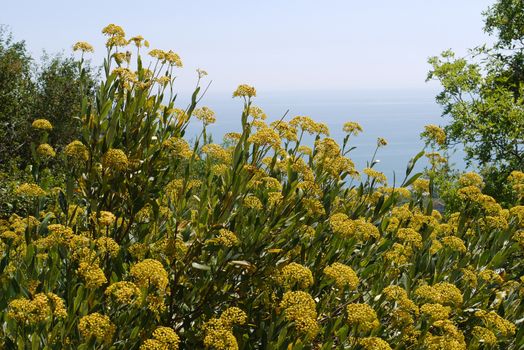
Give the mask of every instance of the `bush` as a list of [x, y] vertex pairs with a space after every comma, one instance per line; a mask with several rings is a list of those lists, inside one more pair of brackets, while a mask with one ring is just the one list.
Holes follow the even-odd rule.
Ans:
[[[151, 65], [139, 54], [147, 43], [140, 36], [126, 40], [123, 29], [112, 24], [102, 30], [108, 37], [108, 58], [103, 65], [106, 76], [97, 89], [95, 99], [83, 96], [80, 136], [57, 154], [48, 142], [55, 131], [47, 120], [36, 120], [31, 125], [39, 136], [32, 162], [32, 181], [18, 184], [16, 194], [28, 201], [27, 216], [14, 215], [1, 221], [0, 306], [2, 313], [1, 341], [6, 348], [91, 349], [328, 349], [339, 348], [388, 349], [393, 348], [459, 349], [497, 346], [508, 349], [522, 349], [524, 329], [515, 327], [524, 312], [522, 298], [524, 206], [518, 205], [524, 193], [524, 174], [515, 172], [509, 180], [516, 201], [506, 210], [482, 192], [482, 178], [472, 175], [460, 183], [460, 210], [446, 218], [432, 208], [431, 181], [410, 173], [421, 152], [409, 165], [401, 188], [387, 187], [385, 175], [369, 167], [360, 175], [347, 155], [352, 138], [361, 128], [352, 122], [344, 126], [347, 134], [341, 146], [328, 136], [327, 126], [302, 116], [266, 124], [264, 113], [252, 104], [257, 90], [242, 84], [232, 95], [244, 102], [241, 118], [242, 132], [226, 134], [227, 146], [209, 143], [206, 128], [216, 119], [210, 108], [196, 106], [202, 95], [198, 86], [187, 109], [176, 108], [173, 90], [176, 69], [183, 66], [179, 56], [171, 51], [150, 50]], [[45, 169], [52, 158], [64, 164], [65, 176], [59, 187], [48, 182]], [[191, 146], [184, 138], [185, 130], [192, 117], [202, 121], [202, 133]], [[131, 43], [137, 47], [133, 65], [128, 54], [116, 50]], [[313, 149], [300, 144], [303, 133], [316, 135]], [[85, 42], [74, 46], [85, 54], [92, 48]], [[199, 84], [205, 73], [199, 70]]]

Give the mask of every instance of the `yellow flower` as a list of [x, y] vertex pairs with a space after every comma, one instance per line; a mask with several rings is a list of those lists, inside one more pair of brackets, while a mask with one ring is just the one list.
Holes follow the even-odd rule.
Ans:
[[366, 337], [358, 340], [359, 344], [365, 349], [363, 350], [391, 350], [390, 346], [387, 342], [380, 338], [376, 337]]
[[19, 322], [26, 324], [35, 324], [49, 319], [53, 316], [57, 318], [64, 318], [68, 315], [65, 307], [64, 300], [53, 293], [37, 293], [32, 300], [23, 298], [15, 299], [9, 302], [8, 307], [7, 316]]
[[377, 171], [371, 168], [365, 168], [363, 171], [366, 175], [373, 180], [378, 183], [386, 184], [387, 182], [387, 178], [384, 174], [384, 173]]
[[335, 280], [335, 285], [339, 288], [349, 287], [349, 289], [354, 290], [357, 288], [359, 281], [358, 277], [354, 270], [350, 267], [341, 263], [335, 262], [331, 266], [327, 266], [323, 271], [326, 276], [331, 279]]
[[46, 131], [51, 131], [53, 128], [52, 124], [46, 119], [37, 119], [33, 121], [32, 126], [33, 128]]
[[91, 218], [99, 225], [105, 227], [110, 226], [115, 222], [116, 218], [114, 214], [108, 211], [99, 211], [101, 212], [92, 213]]
[[229, 307], [221, 314], [220, 319], [222, 323], [225, 327], [231, 327], [234, 325], [243, 325], [245, 324], [247, 320], [247, 316], [245, 312], [244, 311], [237, 307]]
[[128, 169], [129, 163], [128, 159], [126, 155], [122, 150], [118, 149], [110, 149], [102, 156], [102, 165], [107, 168], [117, 171], [124, 171]]
[[232, 232], [226, 229], [221, 229], [220, 228], [218, 237], [208, 240], [209, 245], [210, 244], [214, 244], [221, 245], [229, 248], [238, 245], [239, 241], [237, 236]]
[[165, 290], [168, 285], [168, 274], [161, 263], [159, 261], [152, 259], [146, 259], [132, 266], [130, 271], [131, 275], [135, 278], [137, 285], [143, 288], [150, 288], [148, 287], [153, 286], [161, 291]]
[[81, 275], [85, 282], [87, 288], [95, 289], [108, 282], [102, 269], [94, 263], [84, 261], [79, 263], [79, 267], [77, 271], [79, 275]]
[[495, 345], [497, 342], [497, 338], [495, 334], [490, 330], [486, 328], [478, 326], [474, 326], [472, 331], [472, 335], [481, 342], [482, 342], [488, 345]]
[[442, 244], [447, 247], [454, 251], [464, 253], [468, 250], [467, 249], [465, 245], [463, 240], [458, 237], [454, 236], [447, 236], [442, 238]]
[[281, 140], [279, 135], [276, 131], [272, 129], [267, 127], [263, 127], [253, 134], [248, 138], [248, 142], [261, 146], [269, 145], [275, 149], [279, 149], [281, 146]]
[[231, 153], [221, 147], [220, 145], [216, 144], [207, 144], [202, 147], [202, 152], [207, 155], [211, 159], [216, 160], [222, 163], [230, 163], [232, 158], [232, 157]]
[[474, 186], [475, 186], [481, 189], [484, 187], [484, 183], [482, 177], [476, 173], [474, 172], [470, 172], [462, 174], [458, 181], [461, 186], [461, 187]]
[[41, 144], [37, 147], [36, 152], [38, 155], [44, 158], [51, 158], [55, 157], [56, 153], [52, 146], [46, 143], [42, 144]]
[[379, 327], [380, 324], [378, 320], [377, 315], [374, 309], [370, 306], [366, 304], [358, 303], [353, 303], [348, 305], [346, 309], [347, 313], [347, 318], [349, 325], [358, 327], [363, 331], [368, 331], [373, 329]]
[[433, 304], [424, 304], [420, 309], [421, 313], [426, 315], [430, 317], [433, 321], [439, 320], [443, 320], [448, 318], [451, 311], [451, 308], [437, 303]]
[[180, 56], [174, 52], [170, 50], [166, 52], [164, 52], [164, 61], [168, 62], [171, 66], [182, 67], [183, 65]]
[[92, 52], [94, 52], [94, 50], [93, 46], [86, 42], [83, 42], [82, 41], [75, 43], [73, 46], [73, 51]]
[[105, 35], [110, 36], [125, 36], [125, 34], [124, 30], [119, 26], [114, 24], [110, 24], [108, 25], [102, 29], [102, 33]]
[[140, 346], [140, 350], [158, 350], [162, 349], [169, 350], [178, 350], [179, 346], [180, 340], [178, 336], [172, 328], [166, 327], [158, 327], [153, 333], [153, 338], [147, 340]]
[[294, 127], [299, 127], [301, 130], [310, 134], [320, 134], [329, 135], [329, 131], [326, 125], [322, 123], [318, 123], [314, 121], [314, 120], [307, 116], [296, 116], [288, 123]]
[[250, 98], [252, 97], [256, 97], [256, 90], [254, 87], [244, 84], [242, 84], [238, 86], [238, 87], [233, 93], [233, 97], [246, 97]]
[[120, 281], [112, 284], [106, 289], [105, 294], [106, 296], [114, 298], [118, 303], [125, 304], [132, 304], [140, 295], [140, 290], [134, 283], [126, 281]]
[[380, 136], [377, 140], [377, 147], [382, 147], [387, 145], [388, 144], [387, 140], [381, 137]]
[[329, 218], [329, 222], [333, 233], [341, 235], [344, 238], [349, 238], [353, 236], [355, 232], [356, 226], [355, 222], [349, 218], [346, 214], [340, 213], [336, 213]]
[[436, 143], [441, 146], [445, 145], [446, 141], [446, 135], [444, 131], [444, 130], [437, 126], [432, 124], [425, 126], [425, 130], [422, 134], [422, 136]]
[[108, 316], [100, 314], [95, 312], [85, 316], [81, 318], [78, 324], [78, 329], [81, 335], [85, 338], [89, 338], [93, 337], [98, 340], [102, 340], [107, 343], [110, 342], [113, 337], [116, 327], [111, 321]]
[[283, 267], [279, 279], [280, 282], [284, 288], [289, 289], [294, 288], [292, 287], [297, 286], [300, 288], [306, 288], [312, 285], [314, 281], [312, 273], [310, 269], [304, 266], [294, 262], [293, 262]]
[[481, 319], [485, 323], [487, 327], [496, 329], [501, 335], [505, 337], [510, 336], [515, 334], [516, 328], [515, 324], [505, 319], [500, 316], [494, 311], [486, 312], [488, 311], [480, 310], [475, 312], [475, 316]]
[[283, 298], [280, 304], [280, 308], [283, 309], [286, 320], [294, 322], [296, 328], [299, 333], [304, 334], [309, 338], [314, 338], [319, 330], [317, 319], [316, 304], [310, 294], [302, 291], [289, 291], [283, 294]]
[[205, 107], [198, 108], [193, 111], [193, 116], [194, 114], [196, 118], [200, 120], [206, 125], [212, 124], [216, 122], [215, 112], [213, 111], [209, 108], [204, 106]]
[[422, 246], [422, 236], [415, 230], [411, 228], [402, 228], [397, 231], [397, 236], [405, 245], [407, 244], [411, 246], [413, 248], [421, 248]]
[[107, 254], [112, 257], [115, 258], [118, 254], [120, 250], [120, 246], [111, 238], [107, 237], [99, 237], [95, 242], [95, 243], [97, 250], [103, 254]]
[[253, 195], [248, 195], [248, 196], [244, 198], [243, 203], [244, 206], [251, 209], [258, 210], [262, 210], [263, 208], [262, 202], [255, 196]]
[[430, 181], [425, 179], [418, 178], [411, 185], [414, 191], [420, 193], [429, 193], [430, 191], [429, 187]]
[[343, 127], [343, 131], [349, 134], [351, 134], [358, 135], [361, 131], [362, 133], [363, 129], [361, 125], [359, 123], [355, 122], [346, 122]]
[[70, 143], [65, 147], [64, 152], [66, 156], [77, 162], [83, 161], [87, 161], [89, 157], [89, 153], [86, 146], [80, 141], [76, 140]]
[[133, 42], [137, 48], [142, 47], [142, 46], [149, 47], [149, 42], [146, 40], [140, 35], [132, 37], [131, 37], [128, 42], [129, 43]]
[[443, 305], [457, 306], [461, 305], [463, 301], [463, 297], [461, 292], [455, 285], [445, 282], [441, 282], [443, 283], [438, 283], [433, 286], [425, 285], [420, 287], [415, 290], [415, 296], [431, 303], [439, 303]]
[[15, 191], [16, 194], [29, 197], [38, 197], [45, 196], [46, 192], [38, 185], [36, 184], [24, 183], [20, 185], [19, 185]]

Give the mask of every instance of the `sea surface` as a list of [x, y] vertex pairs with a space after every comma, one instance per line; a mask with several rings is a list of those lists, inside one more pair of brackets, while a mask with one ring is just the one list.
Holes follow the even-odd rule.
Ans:
[[[254, 104], [262, 108], [268, 116], [268, 122], [281, 119], [286, 113], [286, 121], [297, 115], [309, 116], [315, 120], [326, 123], [330, 130], [330, 136], [341, 144], [345, 135], [342, 129], [344, 122], [355, 121], [361, 124], [364, 130], [360, 135], [350, 137], [350, 146], [357, 147], [350, 153], [350, 157], [355, 163], [358, 170], [367, 166], [371, 159], [375, 150], [378, 136], [388, 140], [388, 145], [379, 149], [376, 157], [379, 161], [374, 168], [386, 173], [391, 186], [394, 179], [398, 186], [403, 180], [409, 160], [424, 148], [424, 143], [419, 137], [426, 124], [446, 125], [450, 120], [446, 117], [442, 117], [442, 109], [435, 101], [436, 91], [387, 90], [373, 91], [302, 92], [259, 92]], [[207, 94], [199, 105], [209, 107], [215, 111], [217, 119], [216, 123], [207, 128], [213, 136], [214, 142], [220, 143], [224, 134], [233, 131], [240, 131], [240, 118], [242, 110], [242, 99], [232, 99], [230, 94]], [[457, 169], [464, 169], [463, 153], [459, 150], [451, 159]], [[190, 124], [186, 136], [193, 137], [201, 131], [201, 124], [197, 121]], [[427, 164], [427, 159], [423, 158], [417, 164], [414, 171], [421, 171]], [[311, 145], [314, 138], [307, 138], [305, 144]]]

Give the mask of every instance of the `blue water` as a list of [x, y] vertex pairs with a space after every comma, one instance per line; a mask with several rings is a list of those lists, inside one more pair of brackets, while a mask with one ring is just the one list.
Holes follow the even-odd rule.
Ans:
[[[445, 125], [450, 121], [442, 116], [442, 108], [434, 101], [435, 91], [364, 91], [358, 92], [259, 92], [254, 104], [262, 108], [268, 116], [268, 122], [280, 119], [289, 109], [286, 121], [297, 115], [306, 115], [329, 126], [330, 136], [341, 143], [345, 135], [342, 130], [343, 124], [348, 121], [356, 121], [362, 125], [364, 132], [350, 139], [350, 145], [357, 147], [349, 154], [359, 170], [364, 168], [371, 159], [376, 146], [377, 137], [384, 137], [389, 144], [379, 150], [376, 158], [380, 161], [374, 168], [385, 173], [391, 183], [395, 174], [397, 185], [403, 180], [408, 161], [425, 147], [419, 136], [427, 124]], [[220, 142], [225, 132], [240, 131], [240, 118], [243, 102], [239, 99], [232, 99], [230, 94], [208, 94], [199, 105], [207, 105], [216, 112], [217, 122], [209, 127], [215, 142]], [[458, 168], [464, 168], [463, 153], [459, 152], [451, 158]], [[201, 123], [192, 123], [188, 129], [188, 136], [192, 137], [200, 131]], [[423, 157], [414, 170], [421, 171], [427, 164], [427, 160]], [[306, 143], [312, 144], [312, 139], [308, 139]]]

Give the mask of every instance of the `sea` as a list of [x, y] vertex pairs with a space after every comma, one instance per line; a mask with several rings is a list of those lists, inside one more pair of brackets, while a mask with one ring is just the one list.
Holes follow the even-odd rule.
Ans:
[[[349, 145], [356, 148], [350, 152], [349, 156], [360, 170], [369, 165], [377, 144], [377, 138], [381, 137], [387, 139], [388, 145], [379, 149], [376, 156], [377, 162], [373, 167], [386, 174], [390, 185], [400, 185], [406, 174], [406, 168], [410, 159], [425, 148], [424, 141], [419, 137], [425, 125], [432, 124], [443, 126], [449, 123], [449, 117], [442, 116], [442, 107], [435, 102], [436, 91], [428, 90], [365, 90], [361, 91], [269, 91], [259, 92], [253, 103], [263, 109], [268, 116], [267, 122], [279, 120], [285, 115], [284, 121], [298, 115], [309, 116], [317, 121], [326, 123], [330, 130], [330, 136], [341, 144], [345, 134], [342, 129], [345, 122], [352, 121], [360, 123], [364, 132], [350, 138]], [[232, 99], [231, 94], [209, 93], [202, 100], [199, 106], [207, 106], [215, 111], [217, 120], [215, 124], [208, 126], [208, 130], [216, 143], [221, 143], [224, 133], [241, 130], [242, 99]], [[465, 168], [463, 152], [459, 149], [450, 158], [454, 167], [460, 170]], [[187, 130], [186, 137], [193, 138], [201, 132], [201, 123], [193, 120]], [[414, 172], [422, 171], [429, 164], [423, 156], [417, 163]], [[314, 139], [310, 137], [304, 140], [306, 145], [312, 145]], [[430, 147], [425, 150], [431, 152]]]

